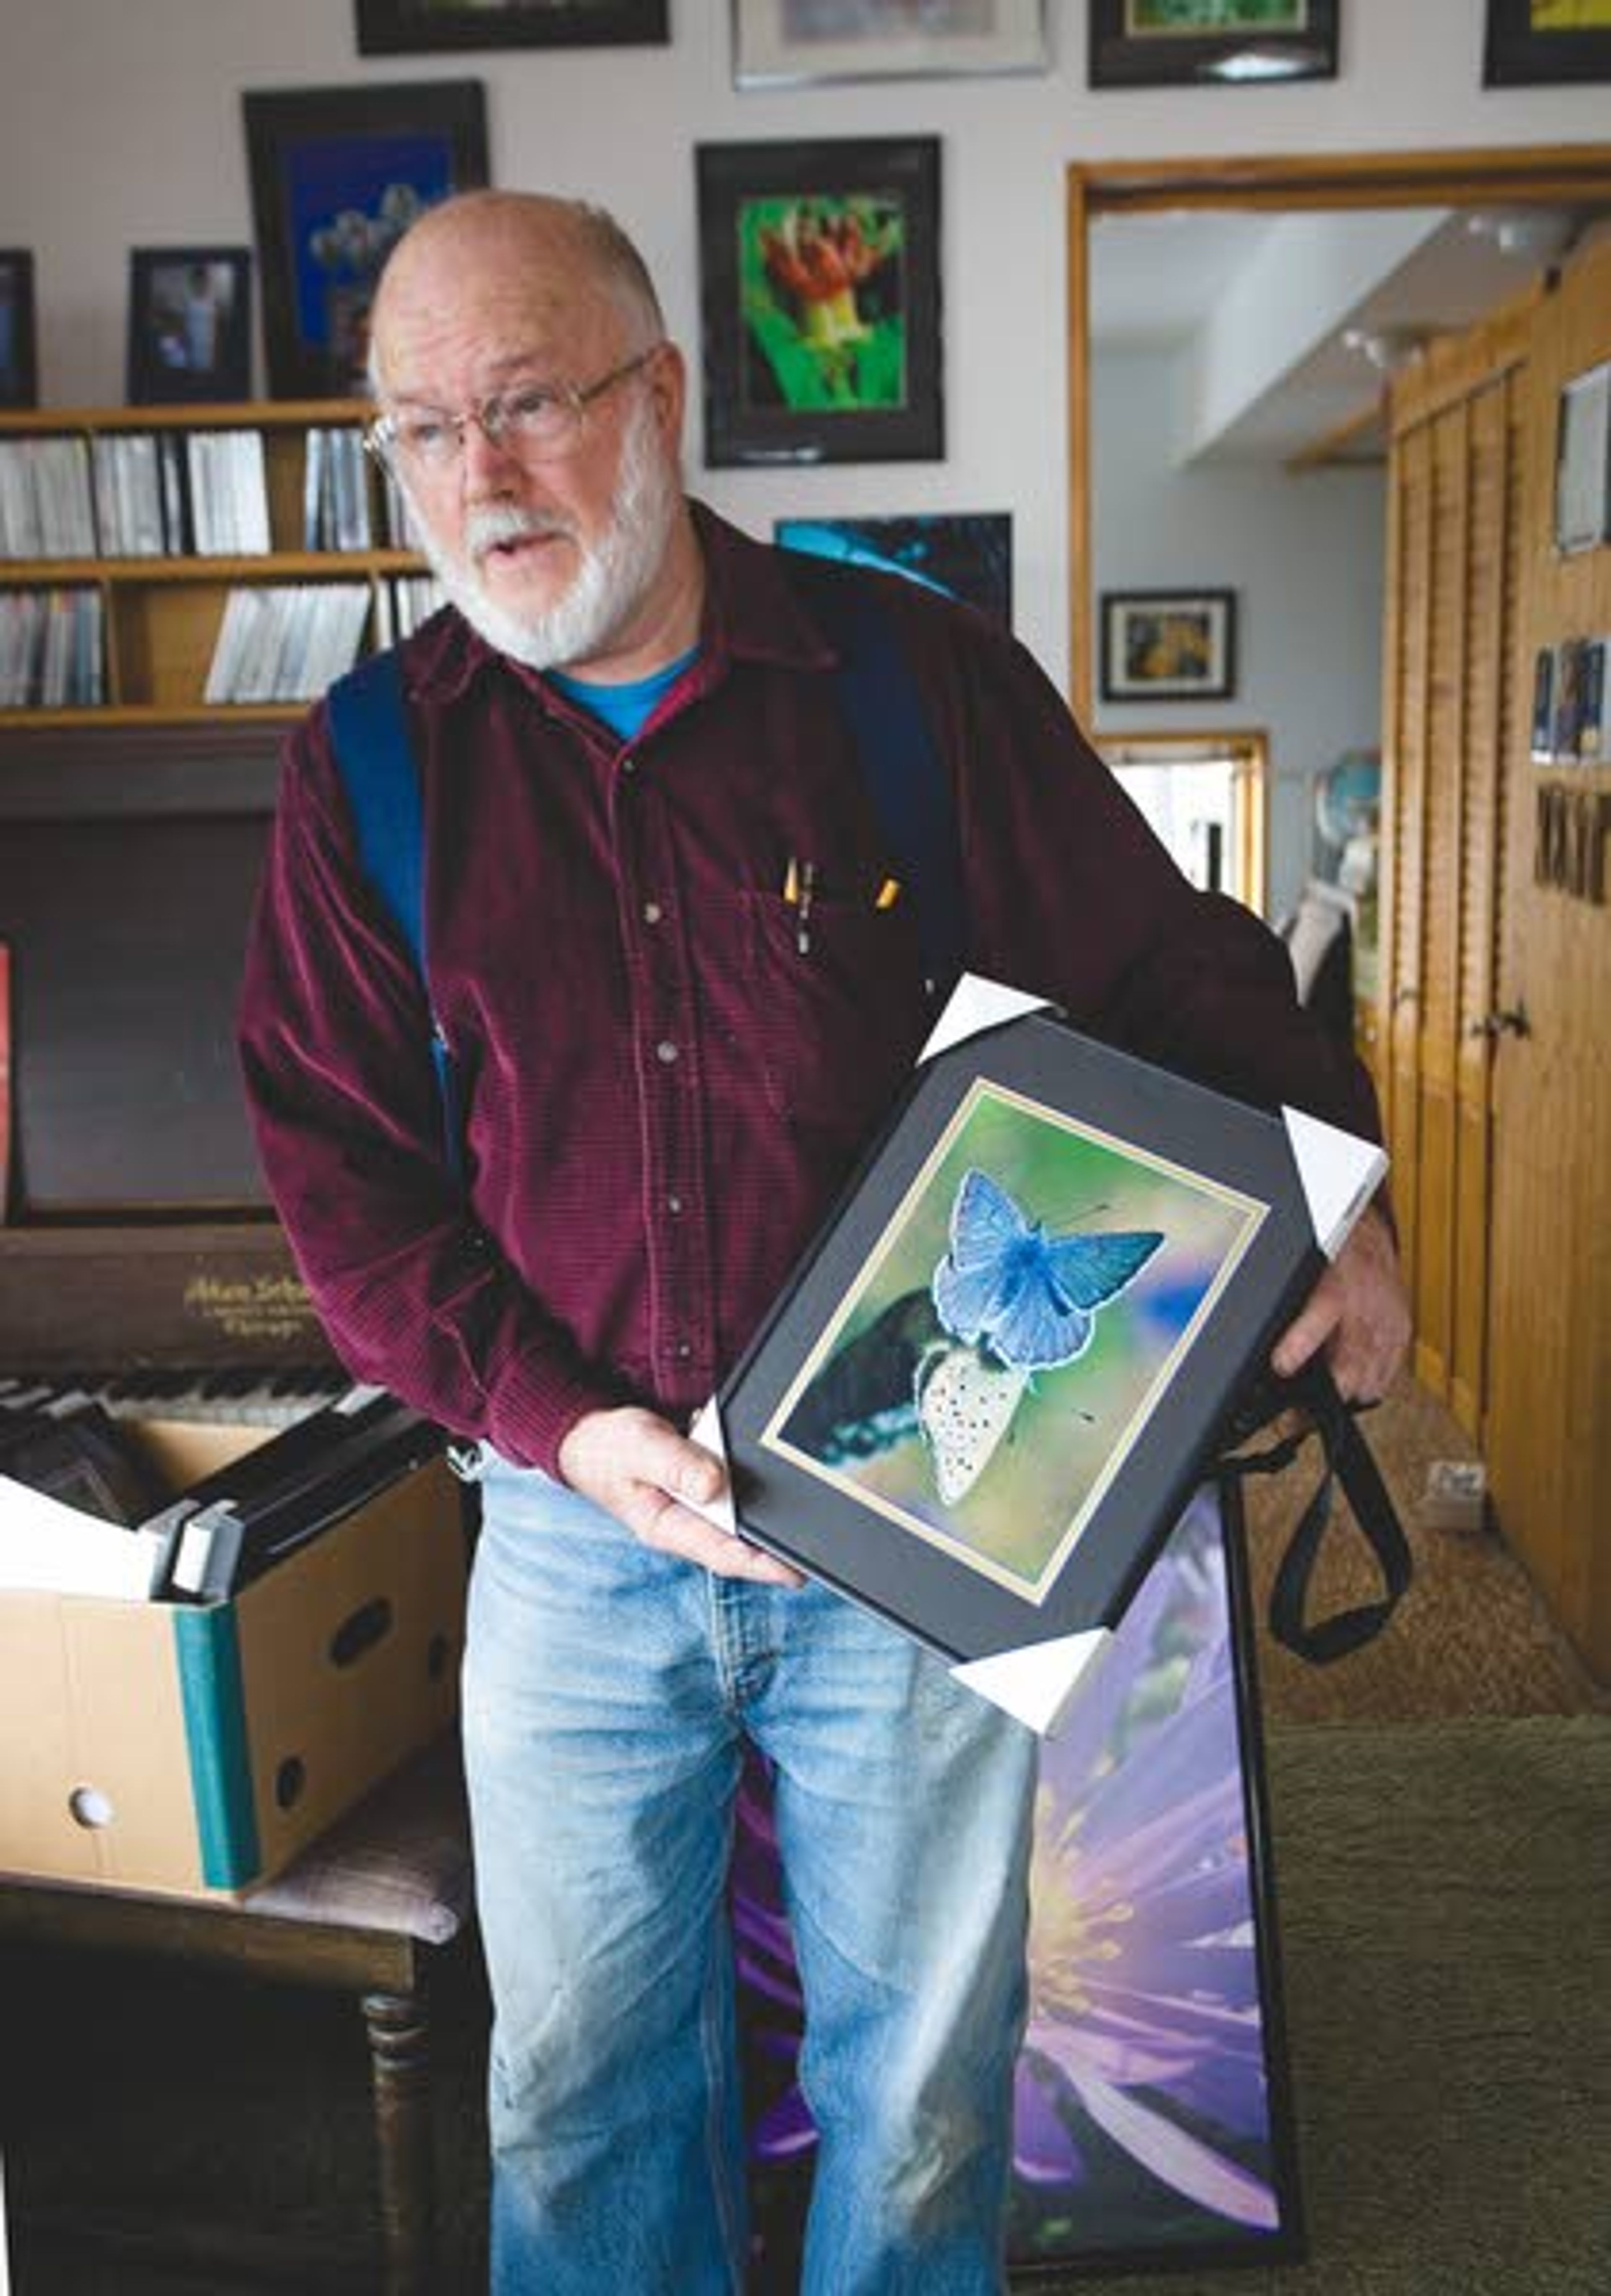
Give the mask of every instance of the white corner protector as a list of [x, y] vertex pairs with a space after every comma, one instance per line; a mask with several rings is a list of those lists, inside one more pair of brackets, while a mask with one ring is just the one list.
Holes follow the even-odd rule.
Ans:
[[[701, 1407], [689, 1430], [690, 1439], [719, 1456], [725, 1469], [730, 1464], [717, 1398], [713, 1396]], [[719, 1498], [706, 1505], [689, 1500], [681, 1502], [713, 1526], [736, 1537], [740, 1535], [729, 1477]]]
[[952, 1667], [953, 1677], [1010, 1714], [1040, 1736], [1055, 1735], [1075, 1693], [1109, 1649], [1114, 1638], [1111, 1628], [1101, 1628], [1004, 1652]]
[[939, 1054], [978, 1033], [1047, 1006], [1048, 1000], [971, 973], [964, 973], [957, 983], [916, 1059], [919, 1066]]
[[1281, 1111], [1319, 1245], [1328, 1259], [1334, 1259], [1387, 1170], [1387, 1158], [1383, 1148], [1285, 1104]]

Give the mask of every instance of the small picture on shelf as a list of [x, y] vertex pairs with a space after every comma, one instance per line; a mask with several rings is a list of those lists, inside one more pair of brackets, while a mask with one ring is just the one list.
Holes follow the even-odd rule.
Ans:
[[37, 404], [33, 255], [29, 250], [0, 250], [0, 408], [29, 408]]
[[274, 397], [358, 397], [366, 391], [369, 306], [387, 255], [418, 214], [454, 193], [488, 184], [484, 86], [478, 81], [413, 83], [245, 94], [242, 100], [251, 168], [256, 243], [261, 274], [269, 390]]
[[1553, 764], [1555, 752], [1554, 698], [1556, 654], [1553, 647], [1541, 647], [1535, 652], [1530, 753], [1533, 763], [1545, 765]]
[[131, 250], [127, 390], [129, 404], [241, 401], [251, 398], [250, 316], [251, 250], [243, 248], [204, 247]]

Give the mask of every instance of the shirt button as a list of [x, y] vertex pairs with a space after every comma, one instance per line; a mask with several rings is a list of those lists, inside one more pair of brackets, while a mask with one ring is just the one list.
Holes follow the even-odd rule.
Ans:
[[670, 1040], [662, 1040], [655, 1047], [656, 1057], [663, 1065], [670, 1065], [676, 1062], [679, 1056], [679, 1050], [677, 1045]]
[[636, 774], [637, 764], [636, 757], [629, 754], [621, 759], [621, 771], [623, 775], [630, 776]]
[[678, 1359], [686, 1359], [690, 1357], [693, 1351], [691, 1343], [685, 1341], [677, 1344], [675, 1352]]
[[662, 906], [657, 901], [650, 900], [644, 904], [643, 915], [645, 922], [652, 926], [661, 922], [663, 914]]
[[683, 1201], [679, 1194], [670, 1193], [666, 1199], [667, 1210], [673, 1215], [679, 1215], [683, 1209]]

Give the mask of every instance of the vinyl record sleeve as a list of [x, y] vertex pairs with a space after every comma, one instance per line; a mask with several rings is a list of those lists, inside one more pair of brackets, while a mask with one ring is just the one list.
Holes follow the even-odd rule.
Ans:
[[1216, 1451], [1228, 1414], [1303, 1297], [1384, 1166], [1379, 1151], [1304, 1119], [1295, 1122], [1341, 1144], [1360, 1178], [1344, 1221], [1319, 1223], [1294, 1120], [1224, 1097], [1082, 1036], [1043, 1009], [954, 1043], [926, 1060], [717, 1401], [742, 1532], [964, 1665], [1114, 1626]]

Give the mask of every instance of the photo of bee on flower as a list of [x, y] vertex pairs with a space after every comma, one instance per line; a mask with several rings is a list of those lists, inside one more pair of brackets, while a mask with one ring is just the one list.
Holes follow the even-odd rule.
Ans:
[[761, 196], [743, 200], [738, 208], [739, 281], [744, 318], [743, 392], [747, 406], [824, 412], [902, 408], [908, 398], [903, 259], [907, 230], [900, 194], [869, 192], [845, 195]]
[[990, 1085], [970, 1093], [762, 1439], [789, 1457], [1032, 1600], [1049, 1586], [1253, 1233], [1260, 1211], [1249, 1200]]

